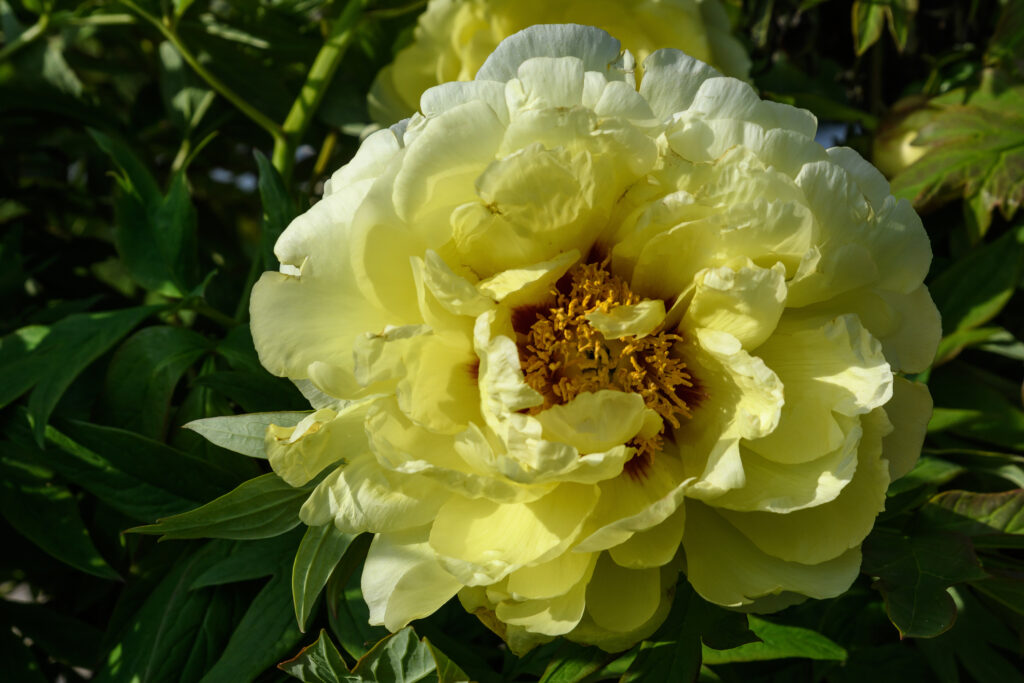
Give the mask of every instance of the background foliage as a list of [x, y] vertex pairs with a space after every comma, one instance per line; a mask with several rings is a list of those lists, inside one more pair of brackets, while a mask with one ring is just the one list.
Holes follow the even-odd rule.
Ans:
[[[270, 247], [289, 219], [315, 201], [328, 174], [351, 158], [367, 117], [363, 98], [374, 75], [408, 36], [421, 5], [355, 0], [0, 1], [0, 408], [0, 616], [0, 659], [16, 681], [183, 681], [547, 681], [860, 681], [1023, 682], [1024, 564], [1024, 420], [1021, 379], [1024, 356], [1024, 223], [1018, 210], [1024, 195], [1024, 3], [992, 0], [733, 0], [728, 8], [754, 59], [753, 81], [765, 96], [811, 109], [823, 123], [823, 138], [880, 154], [913, 137], [925, 155], [895, 176], [892, 189], [921, 209], [935, 249], [929, 286], [943, 314], [945, 338], [927, 380], [937, 403], [923, 457], [913, 472], [890, 488], [887, 508], [865, 545], [863, 574], [848, 594], [762, 618], [729, 613], [704, 603], [683, 583], [666, 625], [649, 641], [618, 657], [558, 641], [517, 660], [475, 619], [453, 604], [393, 636], [367, 625], [357, 581], [368, 538], [297, 526], [302, 493], [283, 485], [261, 462], [213, 445], [182, 425], [194, 419], [241, 412], [307, 409], [296, 389], [260, 368], [247, 326], [247, 295], [258, 272], [277, 266]], [[323, 558], [341, 561], [329, 577], [315, 571]], [[133, 533], [126, 531], [209, 503], [213, 503]]]

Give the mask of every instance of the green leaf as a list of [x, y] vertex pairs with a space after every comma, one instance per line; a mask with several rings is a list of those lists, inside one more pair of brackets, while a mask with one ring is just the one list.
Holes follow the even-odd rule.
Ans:
[[1007, 2], [1003, 6], [993, 35], [989, 42], [986, 53], [986, 62], [999, 65], [1018, 77], [1024, 74], [1024, 5], [1018, 2]]
[[890, 32], [900, 52], [904, 51], [908, 40], [911, 27], [918, 8], [918, 0], [889, 0], [887, 11], [888, 24]]
[[752, 615], [748, 618], [750, 629], [762, 642], [750, 642], [728, 650], [718, 650], [703, 646], [703, 662], [710, 665], [740, 662], [762, 661], [786, 658], [802, 658], [818, 660], [844, 661], [847, 657], [846, 650], [822, 634], [809, 629], [770, 622]]
[[564, 642], [559, 646], [545, 670], [540, 680], [541, 683], [579, 683], [603, 667], [616, 656], [603, 651], [596, 647], [585, 647], [569, 642]]
[[928, 427], [929, 434], [950, 433], [1014, 450], [1024, 450], [1024, 412], [1019, 407], [1019, 384], [959, 361], [955, 361], [936, 369], [929, 380], [929, 387], [937, 405]]
[[939, 486], [953, 479], [966, 471], [963, 466], [938, 458], [923, 456], [917, 462], [911, 471], [891, 484], [887, 492], [890, 497], [924, 486]]
[[244, 411], [257, 413], [275, 410], [283, 411], [294, 410], [302, 410], [308, 408], [309, 404], [290, 381], [271, 375], [261, 368], [257, 372], [247, 371], [222, 371], [205, 374], [197, 380], [196, 385], [209, 387], [238, 404]]
[[88, 129], [89, 134], [101, 150], [109, 156], [136, 193], [144, 205], [150, 206], [159, 204], [162, 200], [162, 194], [157, 183], [147, 168], [124, 142], [97, 130]]
[[956, 331], [976, 328], [995, 317], [1005, 306], [1013, 295], [1024, 264], [1024, 226], [1020, 226], [992, 243], [977, 246], [934, 279], [930, 285], [929, 289], [942, 315], [943, 333], [949, 335]]
[[291, 411], [285, 412], [257, 413], [206, 418], [187, 423], [184, 427], [193, 430], [214, 444], [234, 452], [256, 458], [266, 458], [264, 440], [267, 427], [272, 424], [285, 427], [294, 426], [310, 413], [309, 411], [300, 412]]
[[299, 679], [306, 683], [346, 683], [351, 680], [348, 669], [342, 657], [325, 630], [321, 629], [318, 639], [312, 644], [305, 647], [294, 657], [279, 664], [278, 668]]
[[463, 683], [470, 680], [467, 674], [445, 654], [440, 650], [428, 639], [425, 636], [421, 641], [428, 649], [435, 662], [436, 672], [438, 683]]
[[292, 571], [291, 585], [296, 619], [300, 629], [304, 631], [306, 622], [316, 600], [336, 566], [357, 536], [340, 532], [332, 522], [318, 527], [308, 527], [295, 556]]
[[886, 4], [877, 0], [856, 0], [852, 7], [852, 29], [855, 52], [858, 56], [864, 54], [882, 35], [886, 14]]
[[968, 104], [948, 106], [935, 114], [919, 133], [913, 144], [927, 149], [926, 154], [893, 178], [892, 189], [895, 196], [911, 200], [918, 209], [928, 211], [957, 198], [968, 199], [978, 195], [982, 206], [989, 211], [998, 208], [1007, 220], [1011, 219], [1024, 198], [1024, 89], [1019, 87], [973, 97]]
[[716, 650], [729, 650], [750, 643], [755, 643], [759, 641], [758, 635], [751, 630], [748, 619], [748, 615], [724, 609], [708, 603], [705, 607], [702, 619], [701, 637], [703, 644]]
[[990, 598], [998, 602], [1020, 615], [1024, 615], [1024, 582], [1019, 572], [1003, 572], [993, 571], [991, 577], [981, 580], [971, 582], [972, 587]]
[[118, 575], [106, 562], [95, 546], [81, 518], [75, 498], [66, 487], [52, 481], [52, 473], [40, 468], [0, 457], [0, 513], [17, 531], [53, 557], [79, 570], [101, 578], [118, 579]]
[[152, 326], [141, 330], [130, 337], [121, 345], [113, 357], [107, 373], [106, 392], [109, 413], [119, 426], [155, 439], [163, 437], [168, 421], [171, 398], [183, 374], [205, 354], [211, 350], [211, 344], [202, 336], [190, 330], [167, 326]]
[[282, 232], [296, 215], [296, 210], [288, 194], [280, 175], [267, 158], [257, 149], [254, 153], [258, 168], [258, 186], [263, 207], [261, 226], [261, 251], [264, 270], [277, 270], [279, 263], [273, 251], [275, 243]]
[[877, 586], [884, 596], [887, 611], [890, 619], [904, 637], [934, 637], [949, 629], [956, 618], [956, 606], [946, 589], [953, 584], [984, 578], [986, 574], [982, 569], [969, 540], [964, 536], [946, 533], [921, 533], [910, 536], [893, 530], [879, 527], [875, 529], [865, 542], [863, 548], [864, 561], [862, 571], [879, 579]]
[[48, 370], [45, 363], [33, 354], [50, 332], [50, 327], [42, 325], [33, 325], [16, 330], [0, 339], [0, 375], [4, 376], [4, 381], [0, 386], [0, 407], [5, 406], [33, 387]]
[[76, 377], [88, 366], [149, 315], [157, 311], [159, 307], [144, 306], [100, 313], [82, 313], [69, 316], [51, 326], [34, 326], [22, 329], [3, 338], [0, 348], [0, 373], [5, 379], [0, 392], [0, 408], [32, 388], [28, 406], [30, 415], [34, 421], [34, 430], [37, 441], [42, 443], [45, 426], [57, 402]]
[[179, 52], [169, 42], [165, 41], [159, 44], [158, 52], [160, 60], [160, 85], [165, 107], [173, 123], [187, 134], [198, 125], [214, 100], [214, 93], [202, 83], [190, 68], [186, 66]]
[[245, 482], [232, 491], [194, 510], [161, 520], [154, 524], [130, 529], [133, 533], [160, 534], [162, 539], [217, 538], [244, 540], [268, 538], [284, 533], [300, 524], [298, 513], [309, 494], [309, 488], [293, 488], [272, 472]]
[[955, 358], [964, 348], [977, 346], [987, 343], [994, 342], [998, 343], [1006, 340], [1008, 336], [1012, 339], [1012, 335], [1001, 327], [984, 327], [978, 328], [957, 330], [943, 338], [939, 345], [933, 365], [939, 365]]
[[369, 610], [362, 596], [360, 588], [360, 578], [361, 572], [357, 571], [362, 566], [372, 540], [372, 534], [363, 534], [356, 538], [335, 569], [328, 581], [326, 591], [326, 600], [329, 624], [332, 632], [343, 649], [355, 660], [365, 655], [372, 645], [388, 634], [387, 630], [380, 626], [370, 626], [369, 621]]
[[[938, 674], [941, 681], [976, 681], [980, 683], [1023, 683], [1024, 679], [1019, 660], [1019, 635], [1002, 623], [1002, 619], [969, 591], [955, 589], [950, 589], [962, 610], [955, 626], [948, 632], [936, 638], [919, 640], [915, 644], [924, 653], [932, 669]], [[959, 669], [967, 675], [963, 679], [956, 675]]]
[[172, 176], [166, 197], [162, 194], [146, 168], [125, 145], [94, 130], [89, 130], [98, 145], [109, 154], [121, 173], [119, 177], [120, 192], [115, 199], [117, 229], [115, 242], [123, 262], [133, 279], [145, 289], [174, 297], [183, 297], [199, 282], [196, 249], [196, 230], [197, 220], [184, 172], [179, 170]]
[[390, 635], [379, 642], [357, 662], [352, 671], [357, 680], [369, 683], [414, 683], [425, 680], [436, 679], [436, 663], [429, 648], [418, 640], [412, 628], [406, 627], [396, 633]]
[[251, 541], [239, 541], [234, 543], [229, 555], [207, 569], [194, 580], [190, 587], [194, 589], [255, 579], [265, 577], [281, 571], [282, 566], [287, 566], [289, 558], [293, 557], [301, 537], [300, 528], [271, 538]]
[[186, 510], [194, 506], [197, 501], [182, 497], [157, 486], [146, 483], [116, 467], [110, 460], [78, 444], [52, 427], [46, 427], [46, 439], [56, 447], [42, 451], [35, 443], [25, 429], [23, 434], [12, 428], [8, 428], [8, 436], [12, 440], [3, 444], [3, 452], [7, 456], [18, 461], [58, 472], [67, 480], [73, 482], [132, 519], [147, 521]]
[[57, 423], [61, 433], [79, 446], [99, 455], [123, 472], [144, 482], [193, 501], [202, 502], [221, 495], [230, 490], [239, 483], [239, 479], [231, 472], [205, 460], [129, 431], [70, 420]]
[[212, 589], [194, 591], [189, 588], [195, 577], [224, 557], [231, 544], [216, 542], [206, 544], [197, 552], [185, 552], [171, 570], [152, 590], [141, 607], [135, 613], [107, 656], [107, 661], [94, 680], [98, 683], [117, 683], [178, 681], [195, 646], [205, 638], [204, 628], [211, 613], [223, 609], [224, 594]]
[[253, 680], [265, 669], [287, 654], [302, 637], [294, 622], [286, 568], [282, 567], [267, 583], [253, 600], [214, 666], [200, 679], [200, 683], [235, 683], [241, 680]]
[[972, 536], [975, 547], [1024, 547], [1024, 489], [1016, 489], [999, 493], [977, 493], [966, 491], [946, 491], [936, 496], [922, 509], [922, 513], [934, 528]]

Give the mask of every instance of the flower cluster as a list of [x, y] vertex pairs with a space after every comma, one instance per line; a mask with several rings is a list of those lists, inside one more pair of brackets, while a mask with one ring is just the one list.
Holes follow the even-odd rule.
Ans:
[[398, 53], [393, 62], [378, 73], [369, 97], [370, 114], [379, 124], [389, 125], [419, 110], [420, 95], [430, 87], [453, 80], [471, 81], [484, 61], [504, 38], [535, 24], [575, 23], [594, 26], [613, 32], [640, 62], [659, 48], [675, 48], [712, 65], [726, 75], [746, 79], [750, 63], [743, 46], [732, 35], [728, 17], [718, 0], [577, 0], [553, 2], [549, 0], [430, 0], [427, 9], [420, 15], [411, 42]]
[[859, 571], [860, 545], [882, 508], [888, 483], [914, 465], [932, 404], [926, 388], [900, 376], [927, 368], [940, 337], [939, 317], [923, 282], [932, 255], [922, 224], [907, 202], [894, 200], [883, 177], [852, 150], [815, 144], [816, 119], [806, 111], [760, 99], [748, 85], [676, 50], [657, 50], [638, 68], [616, 40], [594, 27], [534, 26], [503, 41], [471, 82], [447, 83], [424, 92], [421, 114], [367, 138], [352, 161], [333, 175], [320, 202], [292, 223], [275, 246], [282, 270], [264, 274], [252, 293], [252, 332], [263, 365], [298, 384], [316, 410], [295, 427], [270, 427], [266, 444], [272, 469], [296, 487], [327, 471], [301, 510], [304, 523], [374, 534], [361, 580], [372, 621], [393, 630], [433, 612], [455, 595], [519, 652], [559, 635], [616, 651], [652, 633], [665, 617], [680, 570], [703, 598], [720, 605], [763, 611], [844, 592]]

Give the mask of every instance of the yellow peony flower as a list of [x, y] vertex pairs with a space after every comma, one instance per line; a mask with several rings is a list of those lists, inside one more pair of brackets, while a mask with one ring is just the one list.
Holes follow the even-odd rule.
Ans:
[[848, 588], [860, 568], [860, 545], [882, 508], [888, 483], [913, 467], [932, 405], [926, 388], [900, 376], [927, 368], [940, 338], [939, 316], [923, 283], [932, 254], [920, 220], [906, 201], [893, 199], [884, 177], [849, 148], [824, 149], [813, 140], [817, 122], [809, 112], [759, 99], [751, 88], [674, 49], [653, 52], [639, 75], [617, 41], [596, 27], [534, 26], [503, 41], [472, 82], [447, 83], [423, 94], [422, 113], [367, 138], [352, 161], [333, 175], [320, 202], [291, 224], [275, 246], [282, 270], [263, 274], [251, 297], [252, 334], [265, 367], [298, 383], [316, 410], [295, 427], [270, 427], [265, 445], [272, 468], [295, 487], [327, 471], [301, 510], [304, 523], [374, 534], [361, 580], [372, 622], [394, 630], [431, 613], [455, 595], [519, 652], [559, 635], [615, 651], [651, 634], [665, 617], [680, 570], [703, 598], [720, 605], [767, 612], [803, 599], [836, 596]]
[[454, 80], [471, 81], [486, 59], [504, 38], [535, 24], [574, 23], [596, 26], [616, 35], [639, 63], [658, 48], [675, 48], [712, 65], [725, 75], [746, 79], [751, 65], [743, 45], [731, 35], [730, 21], [718, 0], [507, 0], [430, 0], [426, 10], [419, 18], [410, 44], [399, 52], [392, 63], [379, 72], [369, 96], [370, 116], [381, 125], [389, 125], [419, 110], [420, 96], [430, 87]]

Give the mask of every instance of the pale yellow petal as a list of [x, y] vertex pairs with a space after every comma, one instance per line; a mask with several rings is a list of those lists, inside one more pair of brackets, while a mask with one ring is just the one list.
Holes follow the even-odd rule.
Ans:
[[672, 515], [658, 525], [636, 533], [621, 544], [610, 548], [609, 553], [614, 562], [623, 567], [634, 569], [661, 567], [671, 562], [679, 550], [684, 530], [685, 518], [685, 506], [681, 505]]
[[903, 476], [912, 469], [919, 457], [933, 408], [932, 398], [926, 385], [909, 381], [901, 377], [895, 377], [893, 399], [884, 406], [885, 412], [894, 427], [893, 431], [883, 439], [883, 456], [888, 462], [890, 479], [895, 480]]
[[871, 530], [877, 514], [885, 508], [885, 494], [889, 481], [888, 464], [882, 457], [882, 437], [892, 428], [881, 408], [863, 417], [864, 431], [857, 451], [857, 467], [853, 478], [832, 502], [783, 514], [768, 512], [741, 512], [719, 509], [718, 513], [764, 552], [787, 561], [814, 564], [830, 560], [859, 545]]
[[834, 559], [811, 565], [789, 562], [763, 552], [714, 510], [697, 501], [688, 501], [686, 525], [683, 541], [687, 565], [687, 578], [695, 590], [705, 599], [719, 605], [737, 607], [753, 602], [756, 598], [791, 591], [819, 599], [834, 597], [846, 591], [858, 574], [861, 560], [859, 548], [851, 549]]
[[431, 615], [460, 590], [463, 586], [438, 563], [427, 541], [428, 526], [404, 531], [375, 535], [364, 564], [361, 585], [362, 595], [370, 609], [370, 624], [383, 625], [391, 631], [397, 631], [413, 620]]
[[663, 301], [659, 299], [652, 300], [648, 299], [632, 305], [619, 305], [606, 312], [599, 310], [586, 314], [586, 318], [592, 326], [600, 332], [607, 339], [619, 339], [630, 336], [642, 337], [652, 333], [661, 325], [665, 318], [665, 306]]
[[610, 631], [627, 632], [635, 630], [651, 619], [659, 607], [662, 591], [660, 580], [661, 570], [656, 568], [640, 569], [627, 569], [618, 565], [606, 554], [601, 554], [587, 588], [587, 612], [598, 626]]
[[532, 502], [499, 504], [486, 500], [454, 497], [443, 505], [432, 528], [430, 539], [431, 545], [441, 558], [445, 568], [466, 585], [486, 585], [497, 581], [519, 568], [544, 561], [560, 554], [577, 538], [586, 519], [597, 501], [598, 493], [594, 486], [562, 484], [549, 495]]
[[778, 427], [768, 436], [750, 441], [749, 447], [765, 457], [783, 463], [797, 464], [810, 461], [838, 448], [843, 443], [844, 431], [837, 420], [840, 415], [851, 416], [863, 414], [886, 403], [892, 395], [892, 372], [879, 344], [863, 327], [855, 316], [845, 315], [818, 327], [777, 333], [758, 349], [758, 353], [777, 374], [783, 383], [786, 400]]
[[339, 412], [329, 409], [321, 409], [307, 416], [294, 427], [268, 426], [265, 437], [265, 449], [270, 466], [279, 476], [292, 486], [303, 486], [329, 465], [365, 452], [367, 445], [364, 423], [369, 402], [352, 403]]
[[625, 443], [636, 435], [644, 425], [647, 409], [640, 394], [610, 390], [581, 393], [568, 403], [553, 406], [537, 415], [537, 419], [544, 427], [544, 438], [572, 445], [581, 454], [602, 452]]
[[443, 489], [433, 482], [383, 468], [370, 453], [346, 453], [347, 463], [318, 485], [303, 506], [300, 516], [308, 523], [332, 517], [338, 529], [346, 533], [377, 532], [391, 532], [420, 526], [431, 521], [447, 497]]
[[593, 552], [606, 549], [623, 543], [635, 533], [652, 527], [664, 521], [678, 509], [692, 480], [684, 478], [682, 463], [666, 451], [656, 455], [648, 465], [642, 467], [635, 475], [621, 476], [601, 482], [598, 486], [601, 496], [587, 527], [587, 534], [575, 547], [576, 552]]
[[785, 268], [780, 262], [769, 269], [761, 268], [749, 262], [738, 270], [725, 267], [710, 269], [697, 274], [696, 289], [691, 303], [684, 316], [683, 326], [707, 328], [727, 332], [739, 340], [745, 350], [755, 349], [771, 335], [782, 314], [786, 299]]
[[585, 583], [593, 569], [596, 555], [588, 553], [566, 552], [551, 560], [542, 564], [520, 568], [508, 576], [507, 589], [516, 600], [553, 598], [565, 594], [582, 581]]

